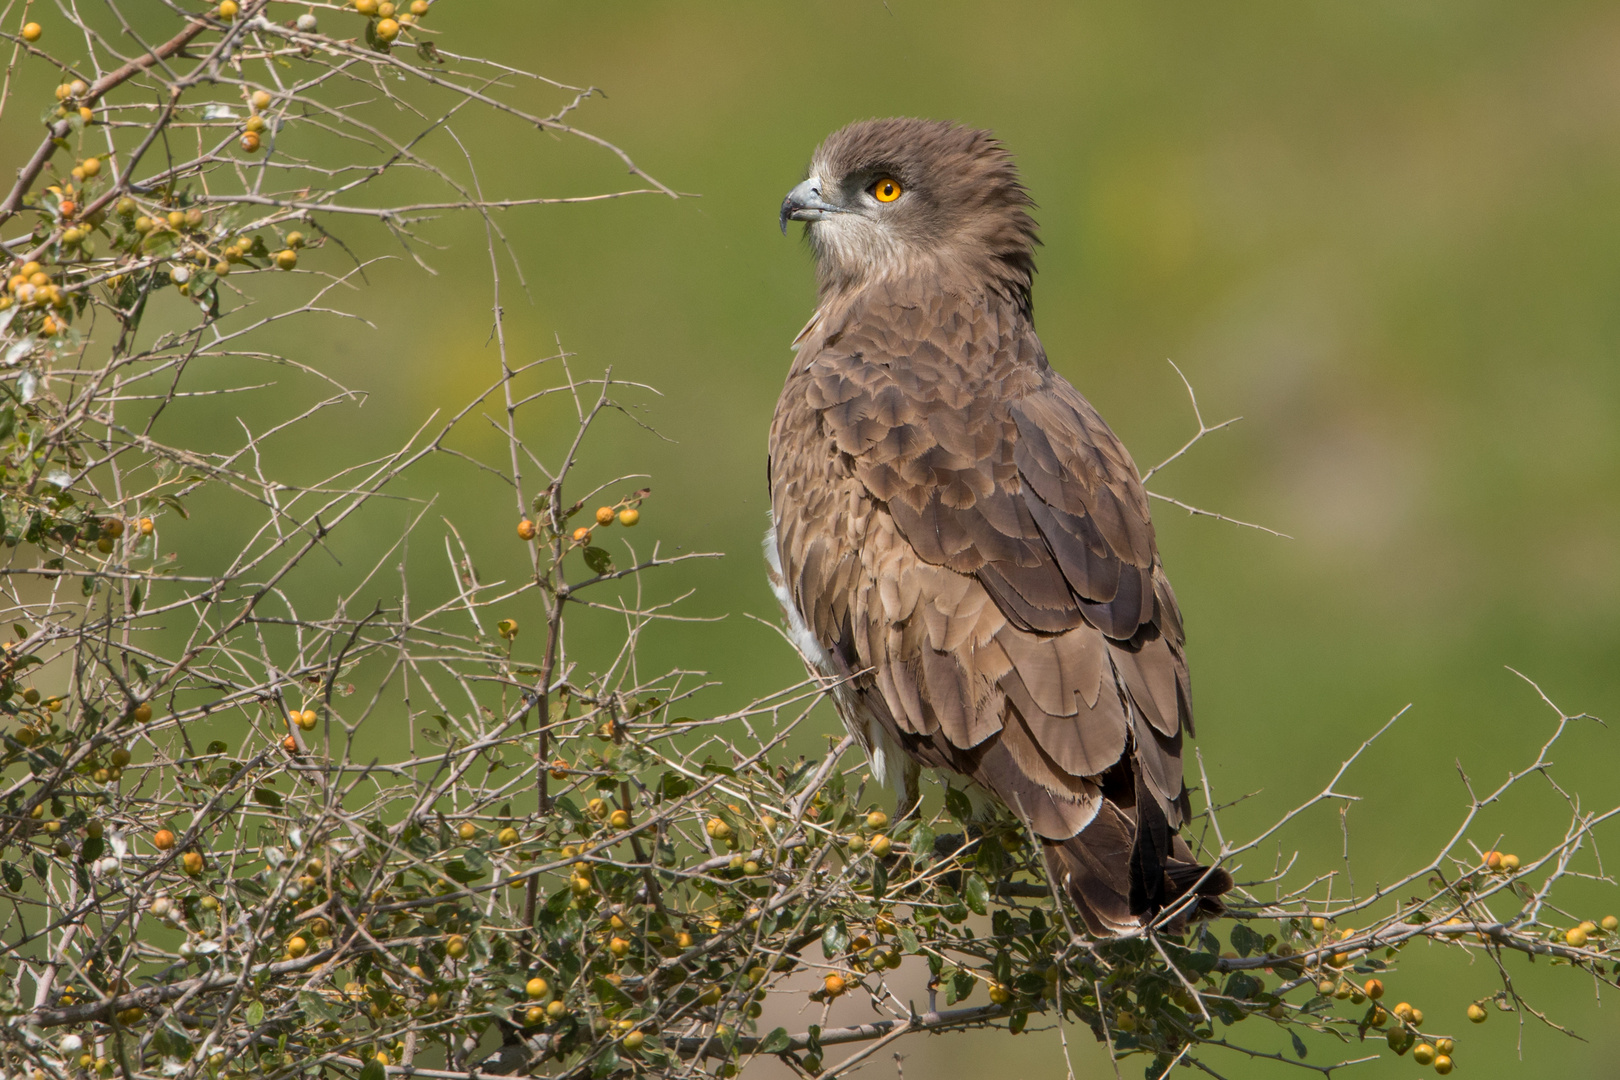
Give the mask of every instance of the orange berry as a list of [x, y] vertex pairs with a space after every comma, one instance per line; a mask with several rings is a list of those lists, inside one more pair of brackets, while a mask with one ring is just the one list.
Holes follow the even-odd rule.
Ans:
[[256, 153], [260, 148], [260, 137], [256, 132], [250, 131], [246, 131], [242, 135], [239, 141], [239, 145], [244, 152], [251, 154]]
[[550, 774], [553, 779], [561, 781], [566, 780], [569, 774], [569, 765], [564, 759], [558, 758], [552, 764]]
[[42, 35], [42, 26], [36, 22], [29, 22], [22, 27], [21, 35], [25, 41], [32, 43], [40, 39]]
[[155, 530], [155, 522], [150, 517], [142, 517], [139, 522], [139, 530], [142, 536], [149, 536], [153, 534]]
[[157, 831], [153, 837], [153, 844], [160, 850], [166, 851], [172, 849], [176, 842], [176, 835], [170, 830], [165, 828]]
[[285, 751], [289, 753], [296, 753], [298, 750], [298, 744], [295, 737], [289, 734], [282, 741], [282, 746]]
[[1367, 981], [1364, 988], [1364, 992], [1368, 998], [1376, 1000], [1382, 997], [1384, 993], [1384, 984], [1379, 980], [1375, 978]]
[[588, 527], [582, 526], [575, 529], [573, 533], [573, 540], [577, 543], [583, 543], [590, 539], [591, 532]]
[[598, 508], [595, 513], [595, 519], [598, 525], [605, 527], [612, 524], [616, 516], [614, 510], [610, 507], [604, 506]]
[[824, 980], [824, 989], [828, 996], [836, 997], [846, 991], [846, 981], [841, 975], [834, 973], [826, 976]]
[[517, 530], [518, 535], [522, 540], [527, 541], [533, 540], [536, 536], [538, 531], [534, 522], [530, 519], [524, 518], [518, 523]]

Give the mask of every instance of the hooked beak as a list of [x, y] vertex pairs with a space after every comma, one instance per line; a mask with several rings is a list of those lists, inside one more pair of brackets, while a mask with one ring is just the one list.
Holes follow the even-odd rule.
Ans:
[[838, 213], [845, 213], [844, 208], [824, 201], [821, 196], [821, 180], [816, 177], [810, 177], [792, 189], [781, 204], [779, 223], [784, 236], [789, 221], [817, 221]]

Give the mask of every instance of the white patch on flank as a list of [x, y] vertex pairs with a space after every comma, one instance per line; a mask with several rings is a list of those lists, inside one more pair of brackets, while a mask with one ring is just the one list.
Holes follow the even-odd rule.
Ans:
[[[894, 742], [877, 718], [864, 708], [846, 681], [840, 681], [832, 691], [837, 710], [846, 727], [866, 752], [875, 777], [894, 793], [903, 794], [906, 789], [906, 770], [911, 761], [903, 749]], [[774, 525], [767, 531], [763, 545], [768, 565], [770, 584], [786, 619], [789, 640], [815, 670], [825, 677], [843, 680], [843, 674], [811, 630], [799, 609], [783, 573]]]

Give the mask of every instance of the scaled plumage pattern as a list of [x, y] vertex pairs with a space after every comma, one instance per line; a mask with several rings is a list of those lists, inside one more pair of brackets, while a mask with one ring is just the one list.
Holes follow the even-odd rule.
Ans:
[[906, 805], [915, 799], [920, 766], [955, 774], [1004, 803], [1039, 837], [1049, 865], [1095, 935], [1128, 933], [1190, 891], [1196, 894], [1177, 914], [1217, 912], [1230, 875], [1198, 865], [1177, 831], [1190, 815], [1180, 756], [1192, 720], [1180, 614], [1156, 547], [1146, 494], [1130, 456], [1086, 399], [1050, 367], [1033, 326], [1030, 295], [1037, 239], [1028, 196], [1007, 153], [989, 133], [941, 122], [890, 118], [852, 124], [827, 138], [782, 206], [781, 222], [804, 221], [818, 267], [819, 303], [803, 332], [771, 427], [769, 472], [774, 526], [766, 545], [773, 581], [798, 646], [822, 672], [842, 680], [834, 696], [844, 721]]

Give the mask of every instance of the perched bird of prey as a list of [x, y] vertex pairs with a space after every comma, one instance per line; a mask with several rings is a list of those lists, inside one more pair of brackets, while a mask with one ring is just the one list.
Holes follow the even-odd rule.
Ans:
[[1190, 814], [1180, 755], [1192, 721], [1181, 615], [1156, 547], [1147, 497], [1131, 457], [1089, 402], [1050, 366], [1032, 323], [1035, 229], [1030, 200], [1007, 153], [990, 133], [942, 122], [883, 119], [855, 123], [829, 136], [781, 206], [780, 222], [804, 221], [818, 270], [819, 304], [803, 331], [771, 426], [769, 472], [774, 527], [765, 541], [772, 580], [796, 644], [822, 673], [840, 679], [834, 699], [844, 722], [870, 755], [876, 774], [914, 805], [920, 766], [939, 770], [1006, 804], [1040, 840], [1048, 866], [1095, 935], [1127, 934], [1172, 904], [1177, 918], [1218, 911], [1231, 876], [1197, 863], [1178, 831]]

